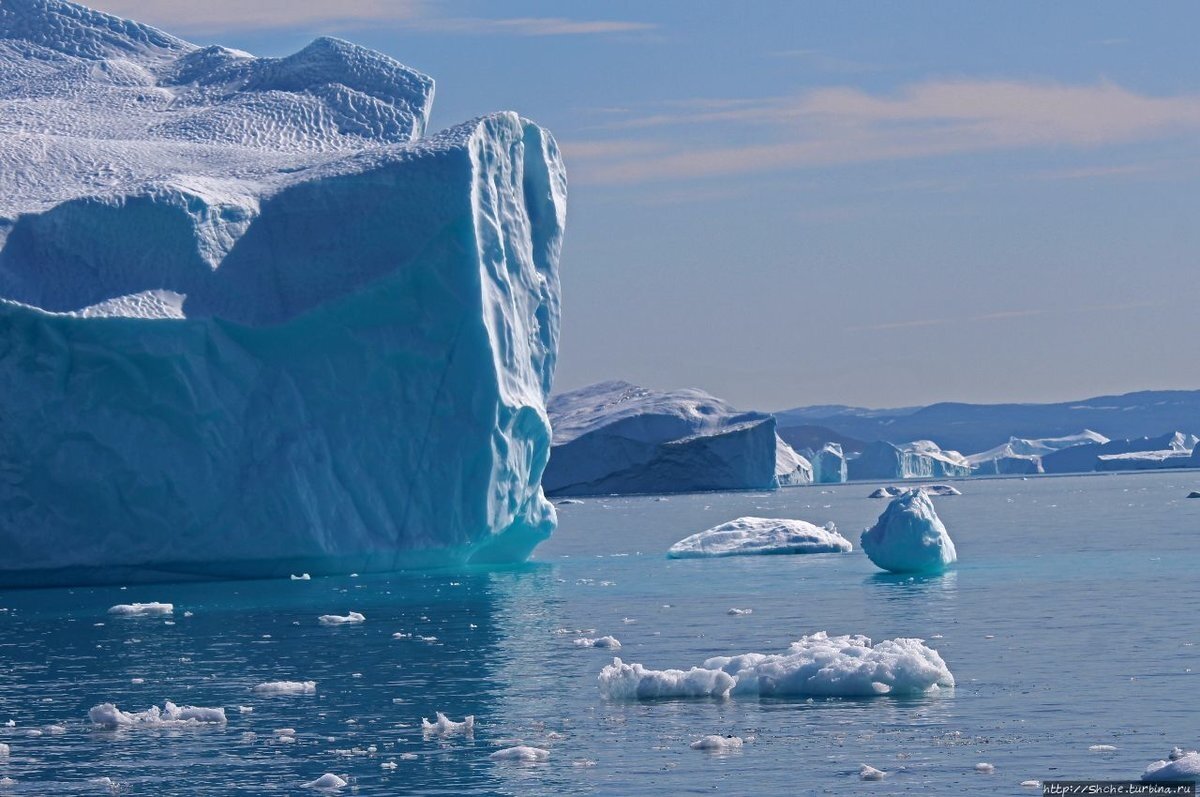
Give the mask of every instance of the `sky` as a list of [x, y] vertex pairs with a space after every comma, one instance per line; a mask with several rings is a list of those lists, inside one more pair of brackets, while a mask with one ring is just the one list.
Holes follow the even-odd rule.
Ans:
[[432, 131], [496, 110], [515, 110], [551, 129], [562, 147], [570, 180], [568, 226], [562, 261], [563, 323], [556, 391], [617, 377], [655, 388], [700, 387], [745, 409], [771, 410], [814, 404], [905, 406], [943, 401], [1055, 401], [1156, 388], [1199, 388], [1200, 308], [1195, 287], [1200, 243], [1200, 63], [1194, 52], [1200, 5], [1190, 2], [854, 2], [663, 0], [584, 2], [425, 0], [95, 0], [90, 5], [164, 28], [200, 44], [218, 43], [270, 57], [292, 53], [316, 35], [333, 34], [381, 51], [437, 79]]

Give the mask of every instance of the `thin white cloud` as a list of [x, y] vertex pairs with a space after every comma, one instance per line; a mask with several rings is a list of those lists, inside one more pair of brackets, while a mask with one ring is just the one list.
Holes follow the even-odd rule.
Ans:
[[342, 31], [369, 24], [384, 24], [415, 31], [468, 35], [575, 36], [645, 31], [656, 27], [649, 23], [614, 20], [584, 20], [559, 17], [481, 18], [438, 17], [423, 0], [90, 0], [88, 4], [98, 10], [134, 19], [172, 31], [191, 33], [213, 33], [237, 29], [305, 29], [325, 31]]
[[[1151, 97], [1108, 83], [1080, 86], [1009, 81], [933, 81], [906, 87], [889, 96], [873, 95], [852, 87], [822, 88], [796, 96], [724, 101], [709, 100], [666, 106], [664, 112], [624, 118], [607, 126], [610, 132], [622, 131], [628, 140], [647, 140], [645, 136], [631, 137], [630, 131], [663, 130], [655, 136], [669, 151], [647, 158], [607, 158], [588, 165], [588, 172], [603, 182], [623, 183], [718, 176], [1014, 149], [1063, 147], [1087, 149], [1200, 131], [1200, 94]], [[733, 139], [739, 144], [710, 143]]]

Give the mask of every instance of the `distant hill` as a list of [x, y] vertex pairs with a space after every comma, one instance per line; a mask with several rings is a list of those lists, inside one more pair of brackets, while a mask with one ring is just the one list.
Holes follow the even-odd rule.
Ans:
[[775, 413], [781, 436], [790, 443], [789, 429], [823, 427], [838, 435], [863, 441], [886, 440], [895, 444], [921, 439], [933, 439], [944, 449], [953, 449], [969, 455], [1007, 442], [1010, 437], [1035, 438], [1066, 436], [1088, 428], [1114, 439], [1152, 437], [1175, 431], [1200, 433], [1200, 390], [1175, 390], [1171, 391], [1146, 391], [1051, 404], [995, 404], [939, 403], [924, 407], [874, 410], [832, 405], [796, 408]]

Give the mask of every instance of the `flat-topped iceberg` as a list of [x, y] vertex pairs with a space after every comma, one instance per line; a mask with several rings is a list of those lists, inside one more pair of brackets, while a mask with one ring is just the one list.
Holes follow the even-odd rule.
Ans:
[[833, 484], [847, 482], [848, 472], [847, 460], [841, 445], [837, 443], [826, 443], [818, 452], [807, 449], [800, 453], [811, 462], [813, 470], [813, 483], [824, 484]]
[[823, 527], [801, 520], [742, 517], [692, 535], [672, 545], [668, 552], [669, 558], [701, 558], [756, 555], [775, 555], [850, 552], [854, 546], [836, 530], [832, 522]]
[[860, 541], [862, 548], [874, 564], [885, 570], [897, 573], [936, 573], [944, 570], [957, 559], [955, 547], [944, 525], [938, 516], [927, 493], [922, 490], [910, 490], [891, 501], [874, 526], [862, 533]]
[[1109, 438], [1086, 429], [1079, 434], [1058, 437], [1031, 439], [1012, 437], [1005, 443], [988, 450], [965, 457], [975, 475], [1018, 475], [1042, 473], [1041, 457], [1055, 452], [1081, 445], [1104, 444], [1109, 442]]
[[877, 441], [866, 446], [862, 452], [847, 463], [849, 480], [861, 480], [962, 477], [971, 475], [971, 467], [966, 458], [956, 451], [945, 451], [930, 440], [918, 440], [898, 446], [885, 441]]
[[932, 693], [955, 685], [954, 678], [941, 656], [918, 639], [899, 638], [876, 643], [862, 635], [831, 636], [821, 631], [792, 643], [785, 654], [751, 653], [728, 657], [713, 657], [692, 670], [650, 670], [639, 664], [626, 664], [618, 658], [599, 673], [600, 690], [608, 699], [625, 700], [738, 696], [768, 698], [905, 696]]
[[554, 396], [547, 405], [554, 430], [554, 448], [542, 482], [549, 495], [583, 495], [663, 493], [715, 490], [765, 489], [812, 482], [812, 467], [776, 435], [774, 417], [761, 412], [741, 412], [701, 390], [655, 391], [620, 381], [609, 381]]
[[0, 6], [0, 422], [0, 584], [49, 584], [219, 577], [278, 577], [523, 559], [552, 529], [556, 518], [539, 485], [551, 442], [544, 402], [551, 386], [559, 332], [558, 262], [565, 216], [565, 175], [556, 144], [546, 131], [512, 113], [499, 113], [423, 138], [433, 93], [433, 80], [385, 56], [327, 37], [286, 58], [260, 58], [218, 47], [201, 48], [154, 29], [58, 0], [5, 0]]
[[1116, 470], [1170, 467], [1189, 467], [1188, 456], [1198, 443], [1195, 435], [1178, 431], [1156, 437], [1136, 438], [1091, 443], [1067, 448], [1041, 457], [1045, 473], [1066, 473], [1089, 472], [1099, 470]]

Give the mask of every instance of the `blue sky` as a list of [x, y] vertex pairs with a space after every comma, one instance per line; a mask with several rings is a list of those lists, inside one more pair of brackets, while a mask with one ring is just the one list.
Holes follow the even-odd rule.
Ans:
[[730, 2], [478, 2], [399, 0], [208, 0], [96, 0], [94, 7], [147, 21], [201, 43], [217, 42], [267, 56], [291, 53], [317, 34], [332, 33], [385, 52], [437, 79], [434, 130], [493, 110], [515, 109], [553, 130], [564, 150], [571, 179], [569, 225], [563, 261], [564, 313], [558, 389], [620, 377], [655, 387], [701, 387], [746, 408], [774, 409], [820, 403], [896, 406], [939, 401], [1042, 401], [1151, 388], [1195, 388], [1200, 319], [1195, 290], [1200, 234], [1200, 65], [1194, 50], [1200, 10], [1194, 3]]

